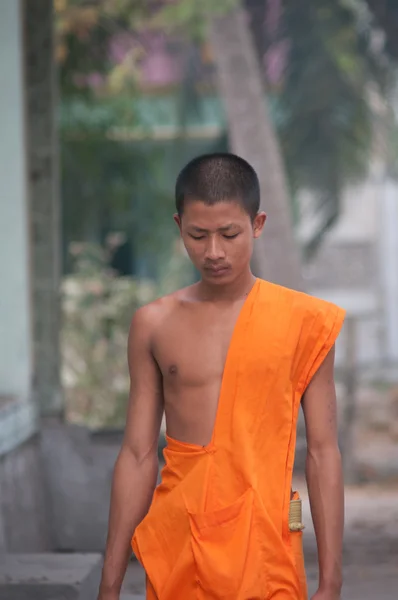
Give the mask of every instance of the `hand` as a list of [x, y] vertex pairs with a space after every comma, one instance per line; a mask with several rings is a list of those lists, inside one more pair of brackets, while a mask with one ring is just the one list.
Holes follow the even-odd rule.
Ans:
[[97, 600], [120, 600], [120, 594], [116, 592], [112, 591], [104, 591], [100, 590], [98, 595]]
[[341, 593], [340, 591], [332, 590], [326, 590], [318, 589], [318, 590], [311, 598], [311, 600], [340, 600], [341, 598]]

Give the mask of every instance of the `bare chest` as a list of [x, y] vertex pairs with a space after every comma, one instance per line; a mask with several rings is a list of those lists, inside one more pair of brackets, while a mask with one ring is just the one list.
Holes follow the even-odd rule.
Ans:
[[157, 336], [155, 347], [156, 358], [161, 371], [165, 388], [173, 389], [179, 387], [200, 387], [207, 385], [220, 384], [228, 354], [230, 344], [241, 307], [239, 304], [227, 310], [217, 309], [200, 309], [194, 307], [179, 311], [162, 327]]

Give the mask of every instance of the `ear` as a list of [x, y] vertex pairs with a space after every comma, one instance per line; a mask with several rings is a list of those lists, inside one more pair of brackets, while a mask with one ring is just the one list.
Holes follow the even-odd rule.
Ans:
[[176, 212], [173, 217], [174, 221], [177, 225], [181, 234], [181, 229], [182, 225], [181, 222], [181, 218]]
[[263, 230], [266, 220], [267, 216], [265, 212], [264, 213], [263, 211], [258, 213], [254, 219], [253, 224], [253, 237], [256, 238], [260, 237], [261, 234]]

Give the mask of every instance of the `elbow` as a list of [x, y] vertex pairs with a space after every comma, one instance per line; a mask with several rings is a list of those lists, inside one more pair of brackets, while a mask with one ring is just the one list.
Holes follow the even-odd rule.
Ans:
[[157, 470], [158, 464], [157, 444], [150, 447], [137, 446], [127, 443], [123, 443], [119, 455], [118, 460], [126, 460], [136, 468], [138, 469], [147, 468], [152, 464]]
[[307, 469], [314, 467], [321, 470], [336, 467], [340, 468], [342, 460], [340, 450], [337, 442], [334, 441], [329, 443], [321, 442], [313, 444], [309, 444], [307, 447], [307, 457], [306, 461], [307, 465]]
[[124, 485], [126, 481], [145, 481], [156, 482], [159, 466], [157, 452], [139, 452], [126, 445], [122, 445], [113, 470], [113, 475], [112, 479], [114, 483], [118, 482]]

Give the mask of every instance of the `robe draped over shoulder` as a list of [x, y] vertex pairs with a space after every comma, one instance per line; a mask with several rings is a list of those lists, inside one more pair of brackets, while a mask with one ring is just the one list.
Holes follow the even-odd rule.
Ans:
[[236, 323], [227, 356], [212, 439], [206, 447], [184, 443], [168, 437], [164, 453], [165, 465], [149, 511], [134, 533], [132, 548], [147, 573], [148, 581], [147, 599], [156, 600], [306, 600], [306, 588], [300, 531], [289, 531], [289, 512], [298, 414], [301, 398], [313, 376], [334, 344], [342, 326], [345, 312], [334, 304], [258, 279], [247, 298]]

